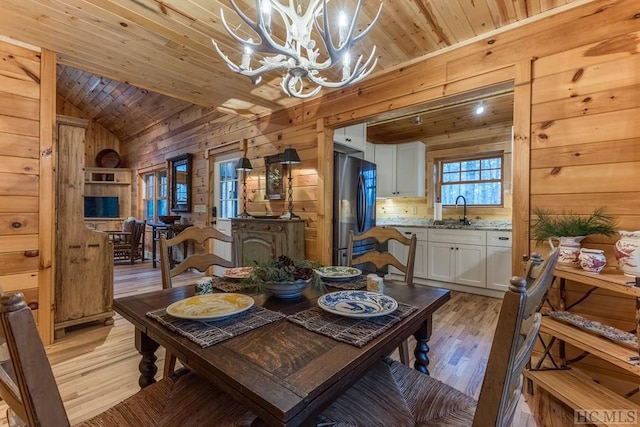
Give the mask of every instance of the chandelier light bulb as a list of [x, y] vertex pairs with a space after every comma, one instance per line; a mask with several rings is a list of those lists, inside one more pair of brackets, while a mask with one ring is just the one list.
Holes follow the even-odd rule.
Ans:
[[477, 107], [476, 106], [475, 113], [476, 115], [480, 115], [484, 113], [485, 109], [485, 108], [482, 102], [480, 102]]
[[344, 45], [346, 38], [349, 24], [347, 15], [344, 11], [340, 11], [338, 16], [339, 38], [339, 47], [342, 47]]
[[272, 9], [271, 5], [270, 0], [262, 0], [261, 5], [261, 11], [265, 29], [270, 33], [271, 33], [271, 27], [270, 29], [271, 21], [271, 9]]

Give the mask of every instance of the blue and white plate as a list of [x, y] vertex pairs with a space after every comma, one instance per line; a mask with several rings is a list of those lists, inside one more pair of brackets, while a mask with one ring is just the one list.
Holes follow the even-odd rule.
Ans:
[[372, 292], [353, 290], [355, 291], [347, 290], [334, 292], [322, 295], [318, 300], [319, 307], [331, 313], [343, 316], [357, 318], [367, 318], [381, 316], [389, 314], [397, 310], [398, 304], [396, 300], [388, 296]]
[[327, 266], [318, 268], [314, 271], [324, 280], [329, 281], [340, 281], [349, 280], [359, 276], [363, 273], [361, 270], [357, 268], [344, 266]]

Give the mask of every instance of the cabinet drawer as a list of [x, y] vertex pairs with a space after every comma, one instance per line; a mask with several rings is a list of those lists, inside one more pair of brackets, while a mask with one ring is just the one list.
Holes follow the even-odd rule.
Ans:
[[507, 231], [487, 231], [487, 245], [489, 246], [512, 247], [512, 233]]
[[487, 237], [487, 232], [479, 230], [466, 230], [444, 229], [428, 229], [428, 240], [432, 242], [455, 243], [477, 245], [486, 245]]
[[406, 237], [410, 238], [412, 234], [415, 234], [418, 241], [428, 241], [428, 230], [423, 228], [403, 227], [396, 227], [398, 231]]

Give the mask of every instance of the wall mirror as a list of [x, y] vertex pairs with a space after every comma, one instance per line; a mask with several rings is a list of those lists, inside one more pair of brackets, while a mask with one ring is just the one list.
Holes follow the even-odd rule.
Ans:
[[191, 212], [191, 178], [192, 168], [191, 153], [168, 159], [170, 164], [171, 212]]

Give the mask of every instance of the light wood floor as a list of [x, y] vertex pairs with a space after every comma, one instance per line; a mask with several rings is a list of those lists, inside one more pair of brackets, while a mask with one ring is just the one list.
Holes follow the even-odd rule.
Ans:
[[[133, 326], [118, 315], [112, 328], [99, 325], [86, 325], [67, 332], [67, 336], [46, 348], [71, 423], [75, 424], [103, 411], [138, 391], [138, 363], [140, 358], [134, 347]], [[451, 299], [434, 317], [434, 333], [430, 342], [431, 375], [477, 399], [479, 394], [501, 300], [456, 292]], [[161, 289], [160, 269], [152, 269], [150, 261], [133, 265], [115, 265], [115, 297], [119, 297]], [[526, 405], [522, 400], [513, 425], [519, 427], [532, 427], [537, 426]], [[184, 284], [195, 283], [194, 275], [187, 274], [179, 276]], [[162, 367], [163, 353], [158, 351], [158, 366]], [[0, 414], [5, 414], [5, 407], [0, 402]], [[4, 417], [0, 421], [0, 426], [7, 426]]]

